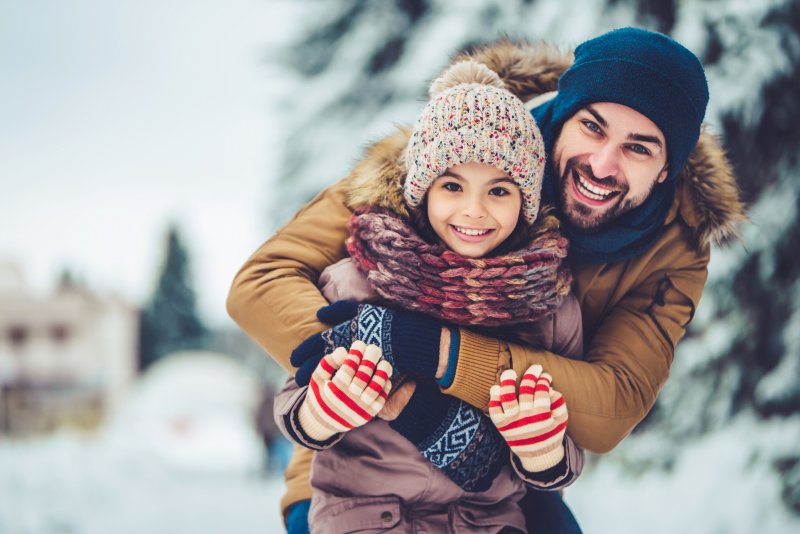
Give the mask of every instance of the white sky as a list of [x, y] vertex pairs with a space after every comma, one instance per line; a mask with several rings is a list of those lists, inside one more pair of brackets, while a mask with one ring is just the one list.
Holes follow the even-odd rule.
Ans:
[[227, 321], [223, 303], [234, 272], [267, 235], [269, 182], [278, 142], [270, 116], [282, 83], [265, 61], [268, 50], [295, 25], [289, 1], [229, 0], [225, 2], [194, 0], [0, 0], [0, 261], [12, 259], [23, 269], [28, 284], [38, 293], [48, 292], [61, 269], [68, 267], [95, 289], [118, 292], [137, 305], [151, 292], [163, 254], [163, 236], [170, 220], [179, 223], [192, 255], [194, 279], [204, 317], [214, 325]]

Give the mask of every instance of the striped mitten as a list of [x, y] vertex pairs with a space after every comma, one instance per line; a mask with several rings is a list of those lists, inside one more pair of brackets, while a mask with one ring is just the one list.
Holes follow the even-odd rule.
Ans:
[[526, 470], [533, 473], [544, 471], [558, 464], [564, 457], [564, 440], [567, 423], [567, 411], [563, 396], [558, 392], [550, 388], [552, 377], [537, 364], [530, 367], [524, 374], [517, 393], [516, 383], [517, 375], [513, 369], [505, 370], [501, 376], [501, 384], [492, 386], [490, 392], [489, 415], [499, 431]]
[[308, 392], [298, 412], [299, 423], [303, 431], [314, 440], [325, 441], [334, 435], [363, 425], [372, 419], [382, 409], [391, 388], [390, 377], [392, 373], [392, 366], [382, 358], [381, 348], [373, 345], [367, 346], [362, 341], [354, 341], [348, 353], [342, 346], [322, 358], [311, 377]]

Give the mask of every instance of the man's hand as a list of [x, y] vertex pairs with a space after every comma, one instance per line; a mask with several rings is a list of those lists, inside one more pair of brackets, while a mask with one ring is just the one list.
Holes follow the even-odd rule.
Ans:
[[439, 365], [442, 324], [436, 320], [418, 313], [405, 311], [396, 311], [383, 307], [366, 304], [360, 305], [350, 301], [339, 301], [319, 310], [316, 315], [320, 321], [337, 326], [310, 337], [293, 350], [290, 360], [293, 366], [299, 367], [294, 377], [299, 386], [307, 385], [315, 368], [324, 355], [332, 352], [338, 347], [348, 346], [355, 340], [380, 347], [383, 352], [383, 358], [389, 362], [397, 372], [413, 373], [420, 376], [435, 377]]
[[490, 393], [489, 413], [490, 417], [524, 468], [530, 472], [541, 472], [558, 464], [564, 458], [564, 447], [563, 443], [568, 419], [566, 405], [561, 394], [550, 387], [552, 379], [550, 375], [542, 370], [541, 366], [537, 364], [531, 366], [524, 374], [517, 393], [516, 382], [517, 376], [513, 368], [502, 372], [500, 384], [492, 386]]
[[362, 342], [356, 340], [348, 351], [340, 347], [322, 359], [312, 375], [308, 392], [299, 410], [298, 416], [301, 428], [311, 438], [318, 441], [324, 441], [336, 434], [348, 431], [363, 425], [372, 420], [383, 407], [391, 387], [392, 366], [381, 358], [381, 349], [373, 345], [367, 346]]

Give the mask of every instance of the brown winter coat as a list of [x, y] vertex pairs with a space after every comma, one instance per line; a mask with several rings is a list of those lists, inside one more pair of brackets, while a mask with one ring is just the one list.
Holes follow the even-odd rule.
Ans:
[[[732, 171], [716, 138], [704, 132], [681, 177], [675, 202], [667, 218], [665, 231], [646, 253], [634, 259], [614, 264], [574, 266], [574, 291], [581, 306], [587, 350], [584, 361], [569, 360], [548, 352], [490, 339], [462, 330], [458, 365], [453, 384], [445, 392], [486, 410], [489, 390], [504, 369], [512, 366], [519, 374], [532, 363], [539, 363], [552, 374], [570, 409], [569, 433], [580, 447], [597, 452], [607, 452], [617, 445], [647, 414], [668, 377], [674, 349], [696, 309], [706, 280], [711, 241], [723, 242], [735, 233], [735, 225], [745, 218]], [[402, 130], [372, 146], [350, 175], [319, 194], [252, 255], [235, 278], [228, 300], [228, 311], [235, 321], [282, 365], [290, 371], [289, 354], [304, 339], [328, 327], [315, 319], [315, 311], [327, 303], [315, 285], [322, 270], [345, 256], [346, 222], [355, 206], [367, 204], [398, 206], [405, 169], [400, 157], [410, 132]], [[500, 74], [510, 89], [525, 100], [557, 88], [557, 79], [570, 64], [573, 57], [545, 44], [521, 44], [504, 41], [473, 52], [472, 57]], [[282, 506], [311, 497], [308, 481], [309, 454], [295, 455], [286, 473], [289, 489]], [[372, 188], [363, 187], [378, 177], [395, 177], [377, 199]]]

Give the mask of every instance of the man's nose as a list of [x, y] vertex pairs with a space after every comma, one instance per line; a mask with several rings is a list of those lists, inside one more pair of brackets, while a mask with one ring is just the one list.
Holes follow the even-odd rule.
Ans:
[[619, 170], [619, 154], [614, 146], [606, 145], [591, 155], [588, 160], [595, 178], [600, 179], [616, 176]]

